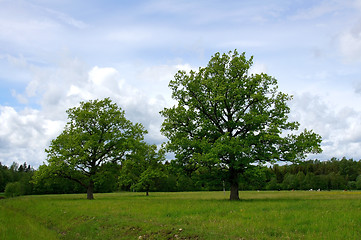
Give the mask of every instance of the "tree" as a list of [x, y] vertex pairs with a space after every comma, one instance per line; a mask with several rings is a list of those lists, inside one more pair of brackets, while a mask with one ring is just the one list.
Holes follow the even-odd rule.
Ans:
[[143, 190], [146, 192], [146, 196], [149, 196], [149, 191], [158, 189], [157, 188], [157, 186], [159, 186], [161, 182], [165, 180], [167, 176], [164, 171], [163, 171], [158, 167], [150, 167], [145, 170], [145, 171], [141, 173], [138, 183], [134, 186], [139, 190]]
[[283, 189], [288, 190], [297, 189], [299, 184], [298, 183], [296, 175], [289, 173], [287, 173], [284, 178], [283, 183], [282, 181]]
[[277, 183], [277, 181], [276, 177], [272, 177], [270, 181], [267, 184], [266, 189], [269, 190], [279, 190], [280, 188], [280, 184]]
[[8, 179], [8, 171], [7, 167], [2, 165], [0, 161], [0, 192], [3, 192], [5, 189]]
[[46, 149], [49, 166], [40, 168], [35, 177], [40, 179], [44, 176], [59, 176], [77, 182], [87, 189], [87, 199], [93, 199], [94, 183], [99, 174], [102, 174], [101, 166], [108, 162], [117, 162], [123, 159], [134, 147], [139, 142], [143, 140], [143, 136], [146, 132], [141, 124], [134, 124], [125, 118], [124, 111], [108, 98], [85, 102], [81, 102], [79, 107], [75, 107], [67, 110], [69, 122], [66, 125], [64, 130], [56, 139], [52, 140], [50, 147]]
[[356, 188], [359, 190], [361, 190], [361, 174], [357, 177], [356, 182]]
[[119, 189], [118, 180], [120, 174], [121, 166], [119, 163], [115, 162], [107, 162], [103, 164], [99, 170], [101, 173], [100, 175], [99, 173], [95, 179], [94, 190], [96, 192], [103, 192], [101, 193], [109, 192], [113, 192], [118, 190]]
[[145, 191], [147, 196], [149, 195], [149, 191], [156, 190], [166, 178], [165, 168], [162, 163], [162, 161], [165, 160], [163, 149], [158, 151], [156, 145], [149, 145], [143, 141], [141, 144], [139, 144], [133, 153], [127, 156], [127, 159], [123, 162], [121, 172], [119, 178], [119, 184], [128, 190], [134, 190]]
[[248, 168], [241, 177], [242, 181], [240, 186], [242, 190], [258, 190], [263, 189], [266, 184], [267, 177], [266, 176], [266, 172], [267, 168], [260, 166], [253, 166], [249, 168]]
[[245, 53], [241, 54], [236, 51], [225, 54], [217, 53], [212, 57], [207, 66], [188, 73], [184, 71], [179, 71], [169, 85], [172, 91], [172, 98], [179, 103], [175, 106], [163, 109], [160, 114], [165, 117], [161, 131], [169, 140], [166, 145], [168, 151], [174, 151], [177, 160], [186, 163], [196, 162], [208, 166], [220, 166], [226, 169], [228, 173], [228, 180], [231, 187], [230, 200], [239, 200], [238, 190], [239, 178], [249, 166], [255, 163], [260, 163], [282, 161], [295, 161], [305, 158], [307, 153], [318, 153], [322, 151], [320, 147], [321, 137], [313, 132], [305, 130], [297, 134], [291, 133], [299, 128], [298, 122], [288, 122], [288, 116], [290, 109], [286, 104], [292, 97], [277, 90], [277, 79], [265, 74], [249, 74], [249, 70], [253, 63], [253, 58], [246, 60]]

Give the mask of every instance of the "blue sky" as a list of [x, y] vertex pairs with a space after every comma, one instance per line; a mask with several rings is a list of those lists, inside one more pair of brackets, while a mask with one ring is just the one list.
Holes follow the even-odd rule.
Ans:
[[312, 129], [323, 136], [323, 154], [309, 157], [326, 160], [332, 157], [361, 159], [361, 75], [361, 0], [295, 1], [250, 1], [136, 1], [0, 0], [0, 163], [10, 165], [13, 161], [37, 166], [46, 160], [44, 150], [52, 139], [60, 133], [66, 122], [66, 109], [75, 106], [81, 101], [97, 98], [110, 97], [124, 109], [128, 118], [134, 121], [143, 123], [149, 132], [147, 142], [158, 144], [166, 140], [159, 132], [161, 121], [158, 111], [173, 104], [167, 84], [178, 70], [192, 70], [205, 65], [215, 52], [227, 52], [235, 49], [254, 57], [253, 73], [265, 72], [278, 80], [280, 90], [293, 95], [294, 99], [291, 103], [291, 119], [299, 121], [302, 128]]

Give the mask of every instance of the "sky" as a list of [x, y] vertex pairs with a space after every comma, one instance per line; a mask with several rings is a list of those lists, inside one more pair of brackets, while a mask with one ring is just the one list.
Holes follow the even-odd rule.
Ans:
[[35, 168], [47, 161], [45, 151], [52, 139], [56, 138], [63, 130], [67, 120], [66, 109], [80, 105], [81, 101], [109, 97], [126, 112], [126, 117], [132, 121], [142, 123], [149, 132], [145, 139], [149, 143], [158, 145], [167, 140], [160, 132], [160, 126], [163, 120], [159, 114], [162, 109], [174, 105], [168, 84], [179, 69], [187, 71], [206, 66], [212, 55], [232, 51], [245, 52], [247, 57], [254, 56], [253, 73], [267, 73], [277, 79], [280, 91], [293, 95], [294, 99], [288, 103], [291, 108], [290, 120], [300, 121], [301, 128], [312, 129], [323, 137], [322, 154], [310, 155], [311, 159], [329, 160], [331, 157], [361, 159], [361, 0], [291, 0], [198, 1], [177, 1], [155, 0], [146, 1], [44, 0], [0, 0], [0, 163], [10, 166], [14, 161], [20, 164], [26, 162]]

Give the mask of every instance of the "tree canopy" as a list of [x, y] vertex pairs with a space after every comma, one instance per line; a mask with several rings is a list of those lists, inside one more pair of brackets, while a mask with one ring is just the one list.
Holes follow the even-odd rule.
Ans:
[[162, 163], [165, 159], [164, 155], [164, 151], [162, 149], [158, 150], [156, 145], [149, 145], [145, 142], [138, 145], [136, 149], [132, 154], [128, 155], [126, 160], [122, 162], [122, 167], [120, 173], [119, 180], [119, 184], [124, 187], [128, 187], [130, 190], [145, 191], [148, 197], [150, 190], [156, 190], [167, 177], [166, 170]]
[[86, 102], [81, 102], [79, 107], [75, 107], [67, 110], [69, 120], [63, 131], [56, 139], [52, 140], [48, 149], [46, 149], [48, 165], [40, 167], [38, 172], [36, 173], [35, 180], [50, 176], [57, 176], [69, 179], [79, 183], [87, 189], [87, 199], [93, 199], [94, 181], [98, 178], [104, 164], [110, 162], [117, 162], [121, 160], [135, 148], [136, 144], [142, 141], [146, 132], [143, 126], [137, 123], [135, 124], [125, 118], [125, 114], [118, 105], [114, 103], [108, 98], [101, 100], [93, 100]]
[[248, 74], [254, 58], [246, 59], [245, 53], [240, 54], [236, 51], [225, 54], [217, 53], [212, 57], [207, 66], [188, 73], [184, 71], [179, 71], [169, 85], [172, 91], [172, 98], [177, 101], [177, 105], [163, 110], [160, 114], [165, 117], [161, 131], [169, 140], [166, 145], [168, 151], [173, 151], [176, 155], [176, 159], [186, 165], [199, 164], [205, 166], [216, 166], [224, 168], [227, 172], [231, 189], [230, 200], [239, 199], [238, 190], [239, 177], [253, 164], [260, 163], [282, 161], [289, 161], [294, 162], [305, 158], [307, 153], [318, 153], [322, 151], [320, 147], [321, 137], [312, 131], [306, 130], [299, 132], [299, 122], [291, 122], [287, 120], [290, 109], [287, 104], [293, 97], [279, 91], [276, 79], [266, 74]]

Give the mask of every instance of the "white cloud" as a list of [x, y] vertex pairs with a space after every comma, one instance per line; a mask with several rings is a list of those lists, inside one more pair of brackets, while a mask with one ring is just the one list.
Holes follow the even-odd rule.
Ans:
[[117, 92], [120, 88], [121, 90], [124, 81], [121, 79], [119, 74], [117, 70], [113, 68], [108, 67], [102, 68], [97, 67], [99, 66], [95, 66], [95, 67], [91, 69], [88, 75], [89, 75], [89, 81], [95, 85], [99, 87], [102, 87], [110, 89], [109, 90]]
[[313, 156], [316, 158], [321, 158], [321, 160], [327, 160], [333, 157], [345, 157], [357, 159], [361, 154], [361, 112], [348, 107], [339, 108], [331, 108], [329, 104], [324, 101], [324, 99], [316, 95], [305, 93], [306, 94], [295, 95], [293, 100], [290, 105], [291, 109], [290, 119], [301, 123], [301, 129], [306, 128], [309, 130], [311, 129], [322, 136], [323, 140], [322, 144], [323, 152], [320, 156]]
[[47, 8], [44, 9], [44, 12], [48, 12], [50, 17], [55, 17], [60, 20], [60, 21], [69, 25], [77, 28], [82, 29], [86, 28], [88, 25], [82, 21], [76, 19], [62, 12]]
[[[360, 15], [361, 1], [336, 0], [311, 2], [265, 1], [256, 3], [251, 1], [238, 1], [224, 3], [212, 1], [170, 3], [162, 0], [134, 4], [118, 3], [107, 4], [74, 2], [24, 1], [0, 0], [0, 72], [2, 120], [8, 124], [0, 139], [2, 146], [14, 143], [8, 148], [1, 148], [0, 161], [31, 161], [38, 163], [44, 160], [43, 151], [50, 139], [56, 137], [66, 122], [66, 109], [78, 105], [80, 101], [98, 98], [110, 97], [125, 110], [128, 118], [135, 122], [142, 122], [150, 132], [146, 139], [157, 144], [165, 138], [158, 132], [162, 121], [159, 111], [174, 104], [168, 84], [178, 70], [195, 70], [207, 64], [208, 58], [216, 52], [227, 52], [236, 48], [240, 51], [246, 51], [247, 56], [254, 55], [256, 60], [250, 73], [268, 73], [278, 79], [280, 88], [295, 95], [293, 116], [308, 128], [312, 128], [324, 136], [324, 156], [343, 155], [358, 156], [359, 122], [361, 109], [359, 96], [354, 92], [360, 92], [361, 28]], [[28, 136], [40, 145], [31, 145], [25, 141]]]
[[252, 66], [249, 71], [249, 74], [254, 74], [267, 73], [268, 69], [266, 65], [266, 64], [261, 63], [257, 62], [255, 62]]
[[361, 0], [355, 0], [350, 2], [352, 3], [347, 5], [353, 9], [352, 14], [348, 13], [348, 20], [343, 23], [343, 28], [337, 35], [337, 42], [339, 50], [344, 59], [347, 63], [351, 63], [355, 61], [359, 62], [361, 59], [361, 20], [360, 16], [361, 12]]
[[354, 27], [354, 29], [349, 30], [340, 35], [339, 40], [339, 45], [341, 53], [344, 57], [347, 62], [351, 62], [357, 60], [361, 60], [361, 21], [360, 21], [357, 26]]
[[20, 94], [19, 94], [14, 90], [11, 91], [12, 96], [16, 98], [18, 102], [20, 102], [22, 104], [27, 104], [28, 102], [28, 100], [24, 95]]
[[176, 64], [174, 65], [162, 65], [145, 67], [138, 75], [139, 78], [149, 82], [163, 84], [167, 85], [168, 82], [172, 79], [173, 79], [174, 75], [180, 70], [188, 72], [191, 70], [197, 70], [189, 64]]
[[52, 20], [52, 15], [44, 14], [43, 10], [36, 6], [24, 1], [5, 1], [0, 8], [0, 39], [5, 43], [9, 45], [18, 45], [18, 48], [25, 49], [31, 46], [34, 41], [38, 44], [38, 48], [42, 48], [44, 44], [50, 41], [55, 41], [57, 31], [61, 30], [61, 25], [57, 22]]
[[[160, 133], [160, 126], [162, 122], [159, 112], [170, 103], [165, 99], [170, 99], [167, 83], [179, 69], [190, 70], [192, 66], [185, 64], [165, 65], [141, 68], [137, 77], [146, 80], [144, 86], [135, 87], [129, 79], [125, 80], [122, 73], [113, 67], [103, 67], [95, 66], [89, 69], [77, 59], [65, 57], [58, 64], [56, 68], [43, 68], [29, 64], [25, 59], [21, 66], [32, 73], [32, 79], [28, 84], [23, 95], [14, 91], [13, 95], [22, 103], [32, 102], [33, 98], [40, 104], [37, 110], [30, 108], [23, 110], [17, 110], [11, 107], [2, 106], [0, 122], [4, 129], [1, 135], [0, 141], [8, 143], [1, 149], [0, 162], [8, 164], [15, 159], [19, 162], [27, 161], [29, 164], [37, 166], [45, 160], [43, 152], [51, 140], [59, 134], [65, 125], [66, 119], [65, 110], [78, 105], [80, 101], [109, 97], [121, 107], [126, 113], [127, 118], [134, 122], [141, 122], [149, 132], [145, 139], [150, 143], [159, 144], [166, 140]], [[42, 152], [42, 154], [34, 155], [35, 152]], [[31, 160], [24, 156], [32, 156]]]
[[0, 149], [0, 162], [9, 165], [14, 161], [23, 162], [27, 162], [33, 165], [40, 165], [45, 159], [44, 149], [52, 138], [60, 131], [60, 126], [63, 122], [47, 120], [40, 111], [32, 109], [27, 109], [17, 112], [14, 108], [5, 106], [0, 106], [0, 127], [1, 125], [0, 140], [1, 144]]
[[345, 1], [332, 0], [330, 1], [323, 1], [319, 2], [315, 1], [315, 5], [310, 7], [311, 8], [302, 9], [295, 14], [291, 19], [296, 20], [306, 20], [318, 18], [328, 14], [337, 14], [338, 11], [341, 10], [347, 6], [349, 4], [345, 4]]
[[[43, 153], [49, 142], [59, 134], [66, 122], [66, 115], [65, 110], [79, 104], [79, 102], [91, 99], [109, 97], [119, 104], [125, 111], [127, 117], [134, 122], [141, 122], [149, 132], [145, 139], [150, 143], [159, 144], [167, 139], [160, 134], [160, 126], [163, 120], [159, 114], [162, 109], [175, 103], [170, 99], [170, 91], [167, 86], [169, 81], [179, 69], [184, 71], [197, 70], [188, 64], [157, 65], [149, 66], [137, 66], [137, 73], [129, 74], [125, 69], [119, 70], [114, 67], [103, 67], [95, 66], [91, 68], [86, 67], [84, 63], [76, 59], [64, 56], [55, 68], [46, 68], [37, 67], [21, 59], [22, 66], [30, 71], [33, 77], [29, 83], [23, 96], [16, 93], [17, 97], [21, 99], [25, 96], [28, 102], [34, 97], [38, 98], [40, 109], [30, 109], [23, 111], [8, 107], [2, 107], [1, 123], [7, 131], [1, 135], [0, 142], [8, 142], [10, 147], [1, 149], [0, 161], [11, 164], [9, 159], [17, 159], [19, 163], [25, 161], [36, 166], [44, 161], [45, 157]], [[291, 103], [292, 114], [291, 118], [300, 122], [302, 127], [312, 129], [323, 137], [323, 145], [324, 153], [319, 157], [325, 160], [334, 156], [339, 157], [343, 156], [354, 157], [361, 156], [357, 146], [361, 147], [361, 130], [359, 121], [361, 113], [354, 109], [344, 107], [340, 105], [336, 108], [330, 108], [330, 102], [325, 102], [325, 99], [308, 93], [300, 94], [295, 93], [295, 99]], [[256, 61], [251, 71], [252, 73], [267, 72], [267, 65]], [[33, 156], [30, 160], [26, 156]], [[42, 152], [38, 155], [33, 153]]]

